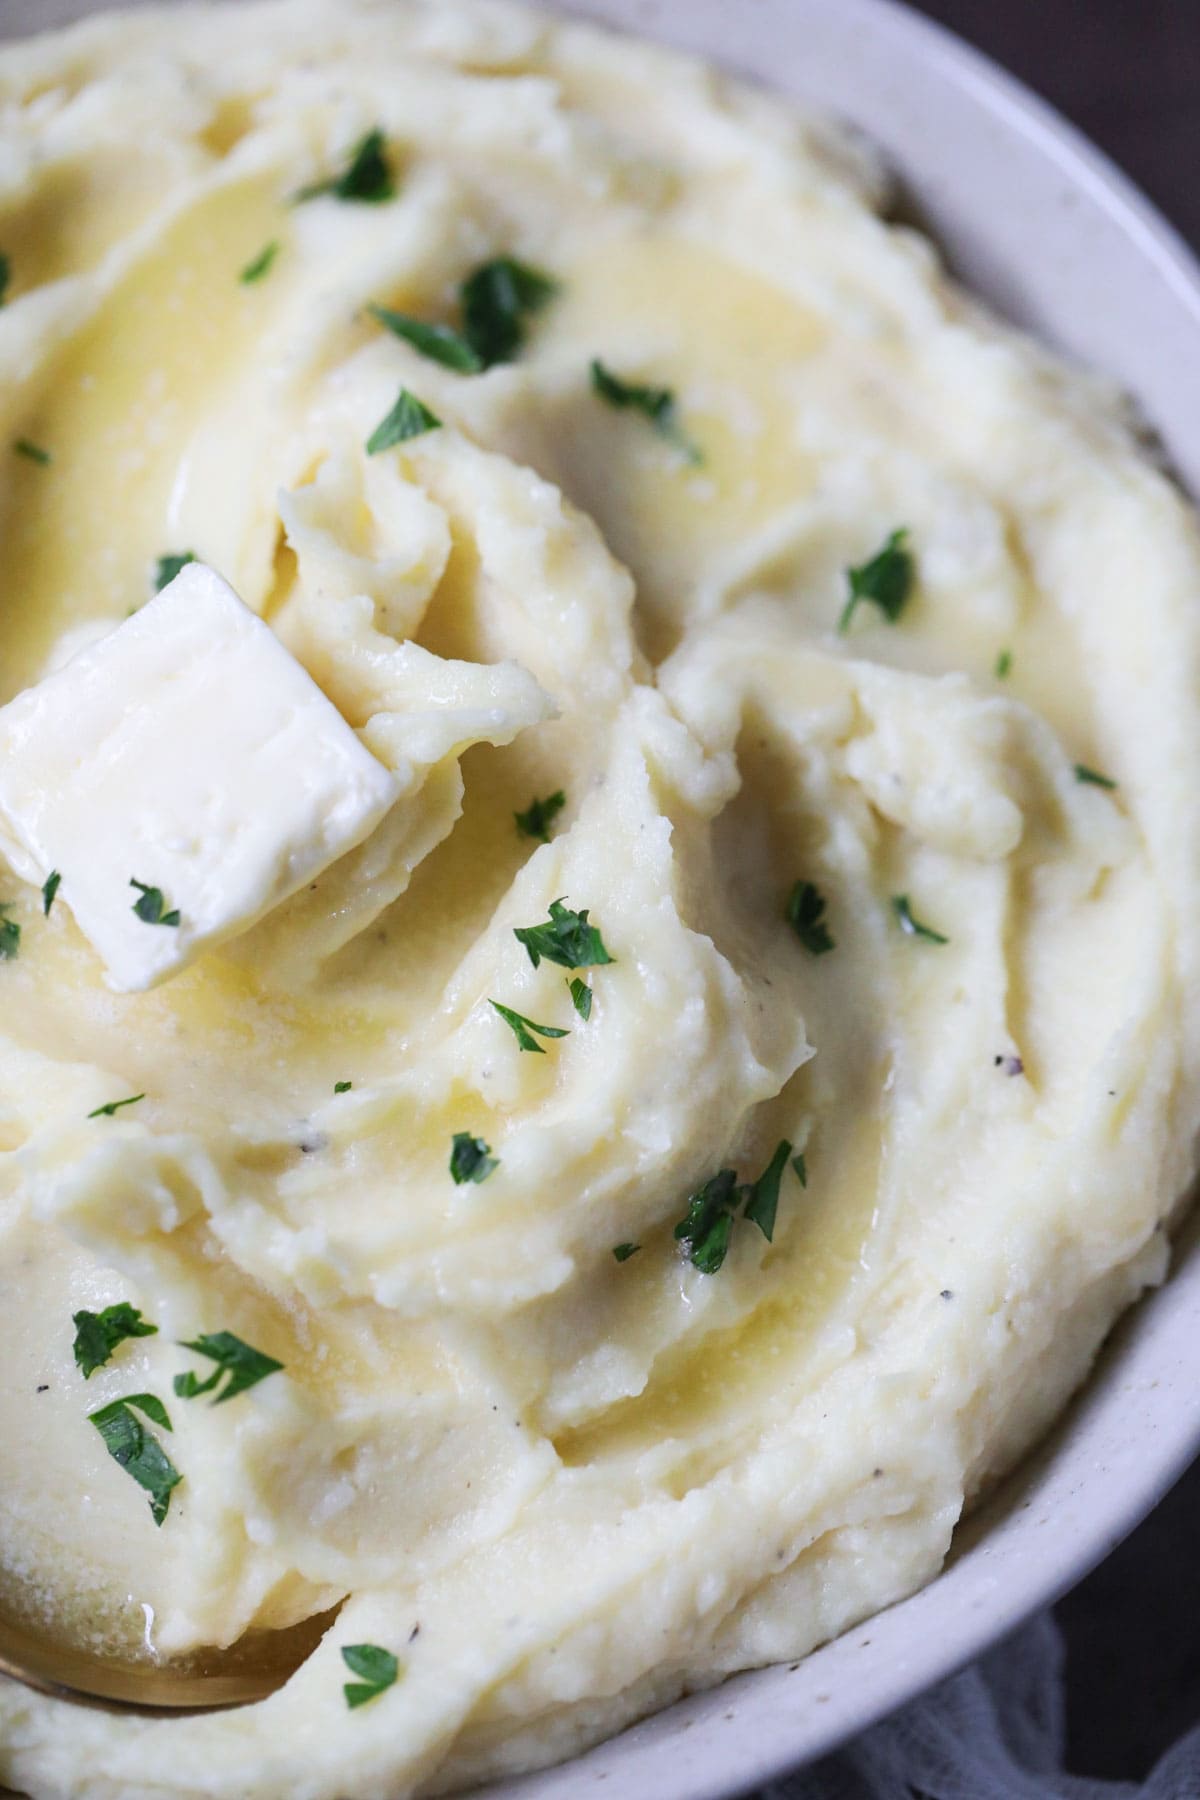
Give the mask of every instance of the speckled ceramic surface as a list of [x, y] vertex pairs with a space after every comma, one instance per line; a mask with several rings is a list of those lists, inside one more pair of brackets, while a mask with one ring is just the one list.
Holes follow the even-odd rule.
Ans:
[[[856, 123], [881, 145], [901, 177], [907, 208], [939, 240], [958, 274], [1008, 316], [1073, 356], [1116, 376], [1136, 398], [1182, 479], [1200, 495], [1200, 270], [1174, 234], [1110, 164], [1017, 84], [925, 20], [886, 0], [558, 0], [561, 8], [687, 47]], [[1172, 1280], [1122, 1325], [1085, 1394], [1042, 1453], [959, 1532], [948, 1568], [930, 1587], [794, 1666], [752, 1672], [680, 1703], [566, 1766], [489, 1788], [488, 1800], [577, 1800], [606, 1793], [624, 1800], [724, 1800], [822, 1753], [970, 1659], [1079, 1578], [1140, 1520], [1200, 1448], [1200, 1392], [1193, 1349], [1200, 1339], [1200, 1250], [1193, 1231], [1180, 1247]], [[0, 36], [41, 28], [93, 9], [84, 0], [0, 0]]]

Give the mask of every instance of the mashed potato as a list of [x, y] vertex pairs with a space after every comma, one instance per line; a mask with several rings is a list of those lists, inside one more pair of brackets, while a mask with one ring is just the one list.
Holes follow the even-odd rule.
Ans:
[[[0, 419], [5, 605], [0, 701], [7, 704], [124, 626], [188, 554], [220, 573], [392, 780], [385, 817], [302, 886], [138, 991], [115, 991], [72, 910], [72, 869], [27, 865], [16, 808], [0, 865], [0, 1602], [75, 1642], [166, 1659], [331, 1614], [319, 1648], [268, 1702], [204, 1718], [119, 1718], [0, 1688], [0, 1779], [43, 1800], [398, 1800], [555, 1759], [726, 1672], [800, 1654], [935, 1575], [965, 1503], [1031, 1443], [1080, 1380], [1116, 1314], [1166, 1269], [1166, 1226], [1191, 1174], [1197, 1118], [1200, 543], [1187, 506], [1140, 451], [1112, 395], [998, 327], [947, 282], [929, 245], [880, 221], [876, 165], [837, 133], [658, 50], [480, 0], [273, 0], [232, 9], [172, 6], [92, 23], [0, 54]], [[164, 706], [161, 755], [193, 773], [201, 742], [157, 688], [128, 703]], [[189, 904], [136, 865], [147, 932]], [[215, 741], [244, 698], [213, 682], [205, 705]]]

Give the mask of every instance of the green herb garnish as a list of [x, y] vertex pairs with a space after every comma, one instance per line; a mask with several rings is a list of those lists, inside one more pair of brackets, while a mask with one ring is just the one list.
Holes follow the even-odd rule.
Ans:
[[224, 1403], [257, 1384], [271, 1374], [282, 1369], [283, 1364], [251, 1346], [230, 1332], [223, 1331], [212, 1334], [203, 1334], [195, 1340], [183, 1342], [180, 1346], [212, 1360], [218, 1366], [208, 1378], [201, 1382], [192, 1371], [176, 1376], [173, 1383], [176, 1394], [188, 1399], [213, 1391], [227, 1374], [228, 1379], [222, 1391], [215, 1393], [212, 1405]]
[[588, 910], [576, 912], [564, 906], [560, 898], [550, 904], [548, 921], [542, 925], [514, 929], [514, 936], [524, 945], [535, 970], [542, 959], [569, 969], [576, 969], [610, 964], [615, 961], [604, 946], [599, 930], [588, 922]]
[[145, 1094], [141, 1093], [124, 1099], [108, 1102], [86, 1115], [89, 1120], [103, 1116], [111, 1117], [115, 1115], [118, 1110], [135, 1104], [146, 1098]]
[[911, 910], [908, 895], [893, 896], [891, 903], [892, 910], [904, 932], [938, 945], [943, 945], [949, 942], [949, 938], [916, 919]]
[[366, 309], [385, 328], [408, 343], [422, 355], [459, 373], [480, 373], [484, 367], [482, 359], [464, 335], [447, 325], [428, 322], [406, 313], [373, 304]]
[[997, 679], [1006, 679], [1011, 671], [1013, 663], [1013, 655], [1009, 649], [1003, 649], [997, 656], [994, 667], [994, 674]]
[[661, 435], [681, 450], [692, 465], [699, 465], [703, 460], [702, 453], [684, 434], [678, 424], [675, 395], [671, 388], [626, 382], [608, 369], [597, 357], [590, 364], [591, 385], [596, 394], [616, 409], [628, 408], [641, 412]]
[[393, 199], [396, 188], [385, 150], [386, 140], [383, 132], [377, 128], [367, 133], [352, 150], [345, 170], [339, 175], [310, 185], [300, 190], [295, 199], [300, 202], [327, 195], [344, 201], [377, 204]]
[[7, 291], [10, 284], [11, 274], [11, 264], [9, 256], [0, 252], [0, 307], [4, 306], [7, 296]]
[[839, 619], [837, 630], [846, 633], [856, 608], [865, 600], [876, 606], [889, 622], [895, 623], [909, 599], [915, 579], [915, 562], [905, 545], [908, 533], [905, 527], [891, 533], [882, 549], [866, 563], [848, 569], [849, 595]]
[[1111, 791], [1116, 790], [1118, 786], [1117, 782], [1111, 778], [1083, 764], [1074, 764], [1074, 773], [1077, 781], [1083, 784], [1092, 785]]
[[402, 387], [395, 404], [366, 441], [365, 447], [369, 455], [375, 455], [400, 443], [441, 427], [442, 421], [420, 400], [407, 389]]
[[18, 957], [21, 938], [21, 928], [20, 923], [2, 916], [12, 909], [13, 902], [0, 902], [0, 960], [12, 960]]
[[254, 258], [240, 270], [239, 281], [245, 285], [256, 283], [267, 275], [280, 251], [281, 245], [278, 240], [272, 240], [266, 244]]
[[360, 1678], [359, 1682], [345, 1684], [343, 1689], [348, 1708], [354, 1709], [374, 1699], [396, 1683], [399, 1673], [399, 1662], [394, 1654], [378, 1646], [366, 1644], [344, 1646], [341, 1652], [343, 1660], [349, 1670]]
[[334, 1095], [339, 1095], [352, 1089], [353, 1082], [346, 1080], [336, 1082], [333, 1089]]
[[781, 1139], [765, 1171], [756, 1181], [738, 1186], [733, 1169], [723, 1169], [691, 1196], [686, 1214], [674, 1230], [674, 1237], [688, 1246], [688, 1258], [701, 1273], [715, 1274], [724, 1263], [738, 1214], [756, 1224], [768, 1242], [772, 1242], [782, 1176], [793, 1146]]
[[75, 1362], [85, 1379], [109, 1361], [116, 1348], [124, 1341], [157, 1334], [158, 1327], [146, 1321], [140, 1310], [126, 1301], [111, 1305], [96, 1313], [84, 1309], [72, 1314], [72, 1321], [76, 1328], [73, 1350]]
[[808, 1183], [806, 1158], [804, 1153], [797, 1153], [792, 1159], [792, 1167], [798, 1178], [802, 1188], [807, 1188]]
[[172, 1428], [165, 1407], [153, 1394], [136, 1394], [117, 1400], [88, 1416], [100, 1433], [109, 1453], [128, 1474], [149, 1493], [151, 1514], [156, 1525], [161, 1527], [167, 1515], [172, 1491], [182, 1479], [156, 1438], [146, 1430], [132, 1409], [136, 1408], [154, 1423], [169, 1432]]
[[157, 559], [152, 580], [154, 593], [160, 592], [176, 578], [183, 568], [197, 560], [195, 553], [189, 550], [164, 554]]
[[449, 1169], [456, 1186], [467, 1182], [482, 1183], [499, 1165], [499, 1159], [492, 1157], [489, 1145], [483, 1140], [465, 1132], [458, 1132], [453, 1135]]
[[589, 1021], [593, 997], [591, 988], [581, 979], [577, 978], [569, 982], [569, 988], [574, 1008], [581, 1018]]
[[60, 871], [54, 870], [48, 876], [42, 886], [43, 910], [44, 916], [48, 916], [61, 884], [62, 877]]
[[614, 1247], [612, 1253], [617, 1263], [623, 1263], [639, 1251], [641, 1245], [627, 1242]]
[[559, 1039], [571, 1034], [567, 1030], [539, 1024], [490, 998], [488, 1002], [513, 1031], [521, 1051], [544, 1053], [544, 1046], [536, 1041], [533, 1033], [549, 1039]]
[[830, 951], [836, 946], [824, 921], [826, 901], [812, 882], [801, 880], [795, 884], [788, 901], [785, 917], [805, 948], [814, 956]]
[[535, 798], [525, 812], [515, 812], [513, 816], [519, 832], [544, 842], [549, 842], [549, 827], [556, 814], [566, 805], [566, 795], [561, 789], [543, 799]]
[[179, 910], [165, 911], [165, 900], [161, 890], [143, 883], [132, 877], [129, 884], [139, 890], [140, 897], [131, 909], [143, 922], [175, 928], [181, 923]]
[[464, 335], [485, 368], [514, 359], [524, 342], [526, 316], [543, 308], [558, 291], [557, 283], [543, 273], [510, 257], [499, 257], [480, 266], [463, 283], [460, 289]]
[[52, 461], [51, 453], [31, 440], [25, 437], [18, 437], [12, 444], [13, 451], [18, 455], [41, 466], [49, 466]]

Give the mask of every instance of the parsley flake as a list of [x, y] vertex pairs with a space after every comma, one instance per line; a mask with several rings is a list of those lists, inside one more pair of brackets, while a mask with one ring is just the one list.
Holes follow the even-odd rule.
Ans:
[[566, 804], [566, 797], [563, 790], [558, 790], [545, 798], [535, 798], [524, 812], [517, 812], [513, 815], [519, 832], [548, 843], [550, 823]]
[[333, 1089], [334, 1095], [339, 1095], [352, 1089], [353, 1083], [348, 1080], [335, 1082]]
[[18, 956], [21, 938], [21, 928], [20, 923], [2, 916], [11, 909], [13, 902], [0, 902], [0, 960], [13, 960]]
[[864, 564], [850, 567], [846, 572], [850, 591], [838, 622], [838, 633], [846, 633], [858, 604], [865, 600], [876, 606], [889, 622], [895, 623], [910, 597], [915, 579], [915, 562], [905, 545], [908, 534], [907, 527], [892, 531], [881, 550]]
[[53, 869], [42, 886], [43, 910], [44, 916], [48, 916], [61, 885], [62, 877], [59, 871]]
[[180, 925], [180, 912], [176, 909], [168, 912], [164, 910], [166, 903], [161, 889], [143, 883], [132, 877], [129, 884], [139, 890], [140, 896], [131, 909], [145, 923], [176, 928]]
[[642, 1247], [638, 1244], [626, 1242], [613, 1247], [612, 1255], [618, 1263], [623, 1263], [637, 1253]]
[[212, 1404], [224, 1403], [257, 1384], [271, 1374], [282, 1369], [283, 1364], [251, 1346], [230, 1332], [224, 1331], [212, 1334], [203, 1334], [195, 1340], [182, 1342], [181, 1346], [213, 1361], [218, 1366], [206, 1380], [201, 1381], [190, 1371], [174, 1377], [174, 1393], [188, 1399], [213, 1391], [227, 1374], [228, 1379], [222, 1391], [216, 1392]]
[[792, 1157], [792, 1167], [798, 1178], [802, 1188], [807, 1188], [808, 1183], [806, 1159], [805, 1154], [801, 1152]]
[[157, 1334], [159, 1328], [144, 1319], [140, 1309], [127, 1302], [119, 1302], [109, 1306], [97, 1313], [83, 1309], [71, 1315], [76, 1331], [73, 1348], [74, 1359], [86, 1381], [96, 1369], [107, 1364], [117, 1347], [125, 1341]]
[[1000, 651], [997, 656], [994, 667], [994, 674], [997, 679], [1005, 679], [1010, 675], [1013, 664], [1013, 656], [1011, 651], [1007, 648]]
[[826, 905], [825, 899], [814, 884], [805, 880], [798, 880], [795, 885], [787, 902], [786, 919], [806, 949], [815, 956], [831, 951], [836, 947], [824, 920]]
[[1117, 790], [1118, 783], [1113, 779], [1083, 764], [1074, 764], [1074, 773], [1077, 781], [1082, 784], [1096, 786], [1109, 791]]
[[453, 1135], [449, 1169], [456, 1186], [467, 1182], [482, 1183], [499, 1165], [499, 1160], [491, 1155], [490, 1146], [483, 1140], [465, 1132], [458, 1132]]
[[545, 1054], [544, 1046], [536, 1041], [534, 1034], [551, 1039], [559, 1039], [571, 1034], [567, 1030], [539, 1024], [490, 998], [489, 1003], [512, 1030], [517, 1039], [520, 1051]]
[[611, 964], [615, 961], [604, 945], [599, 930], [588, 922], [588, 909], [576, 912], [564, 906], [562, 898], [550, 903], [548, 921], [536, 926], [514, 929], [514, 936], [524, 945], [535, 970], [542, 959], [569, 969], [575, 969]]
[[464, 281], [460, 289], [464, 336], [485, 368], [513, 360], [524, 343], [526, 316], [542, 309], [558, 293], [558, 284], [545, 274], [507, 255], [483, 264]]
[[392, 172], [386, 153], [386, 140], [383, 131], [376, 127], [367, 133], [351, 151], [346, 168], [341, 174], [310, 185], [300, 190], [295, 199], [300, 202], [328, 195], [343, 201], [376, 204], [386, 202], [394, 197], [396, 189]]
[[189, 549], [181, 552], [164, 554], [157, 559], [152, 579], [153, 591], [159, 593], [175, 579], [184, 567], [197, 560], [195, 553]]
[[374, 1699], [396, 1683], [399, 1673], [399, 1664], [396, 1655], [376, 1645], [360, 1644], [343, 1646], [341, 1653], [344, 1662], [350, 1672], [361, 1679], [357, 1682], [344, 1684], [343, 1691], [348, 1707], [354, 1709]]
[[111, 1117], [115, 1115], [118, 1110], [134, 1105], [145, 1098], [145, 1094], [141, 1093], [127, 1098], [106, 1103], [86, 1115], [89, 1120], [103, 1116]]
[[51, 453], [31, 440], [25, 437], [20, 437], [13, 441], [12, 448], [14, 453], [40, 466], [49, 466], [52, 461]]
[[408, 343], [423, 356], [459, 373], [481, 373], [484, 367], [483, 361], [466, 337], [448, 325], [428, 322], [413, 315], [373, 304], [367, 309], [371, 316], [388, 330]]
[[907, 895], [892, 896], [891, 904], [892, 910], [902, 929], [908, 935], [919, 937], [934, 944], [943, 945], [949, 943], [949, 938], [916, 919], [911, 910], [910, 902]]
[[156, 1438], [146, 1430], [132, 1409], [136, 1408], [154, 1423], [169, 1432], [172, 1428], [165, 1407], [153, 1394], [137, 1394], [116, 1400], [88, 1416], [100, 1434], [110, 1455], [150, 1496], [150, 1508], [155, 1524], [161, 1527], [167, 1515], [172, 1491], [183, 1480]]
[[443, 421], [406, 388], [402, 387], [395, 403], [388, 413], [380, 422], [366, 441], [365, 447], [368, 455], [376, 455], [400, 443], [441, 427]]
[[670, 388], [626, 382], [609, 370], [599, 358], [594, 358], [589, 366], [593, 392], [616, 409], [630, 408], [643, 414], [660, 434], [683, 452], [688, 462], [695, 466], [703, 462], [703, 455], [678, 426], [675, 392]]
[[244, 285], [254, 284], [261, 280], [268, 274], [280, 251], [281, 247], [279, 240], [272, 240], [266, 244], [254, 258], [241, 269], [238, 280]]
[[591, 988], [581, 979], [577, 978], [568, 983], [574, 1009], [585, 1022], [590, 1019], [593, 996]]
[[7, 292], [11, 278], [11, 261], [7, 254], [0, 253], [0, 307], [4, 306], [7, 296]]
[[739, 1186], [732, 1169], [723, 1169], [691, 1196], [684, 1218], [675, 1228], [674, 1237], [687, 1246], [688, 1259], [703, 1274], [715, 1274], [724, 1263], [738, 1214], [756, 1224], [768, 1242], [773, 1241], [781, 1181], [793, 1146], [781, 1139], [765, 1171], [753, 1182]]

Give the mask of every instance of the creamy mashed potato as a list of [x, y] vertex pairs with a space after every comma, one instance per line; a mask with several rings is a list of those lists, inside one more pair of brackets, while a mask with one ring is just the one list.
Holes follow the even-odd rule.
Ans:
[[[1166, 1226], [1191, 1174], [1197, 1117], [1198, 537], [1189, 509], [1140, 451], [1113, 397], [979, 314], [916, 236], [881, 223], [875, 163], [834, 131], [653, 48], [469, 0], [280, 0], [230, 9], [175, 6], [98, 21], [0, 54], [2, 704], [120, 628], [187, 552], [221, 574], [395, 781], [391, 810], [312, 881], [143, 991], [114, 991], [71, 910], [71, 870], [0, 864], [0, 1314], [0, 1603], [73, 1642], [167, 1659], [330, 1614], [320, 1646], [265, 1704], [200, 1718], [117, 1718], [0, 1687], [0, 1779], [43, 1800], [396, 1800], [554, 1759], [729, 1671], [798, 1655], [935, 1575], [965, 1503], [1025, 1449], [1080, 1380], [1115, 1315], [1166, 1269]], [[120, 1337], [85, 1379], [74, 1316], [126, 1305], [156, 1334]], [[179, 1345], [219, 1334], [242, 1390], [216, 1406], [190, 1389], [222, 1363]], [[142, 1430], [140, 1485], [91, 1414]], [[186, 766], [196, 742], [166, 708], [162, 754]], [[556, 962], [513, 933], [548, 923], [562, 900]], [[211, 684], [212, 716], [245, 700]]]

